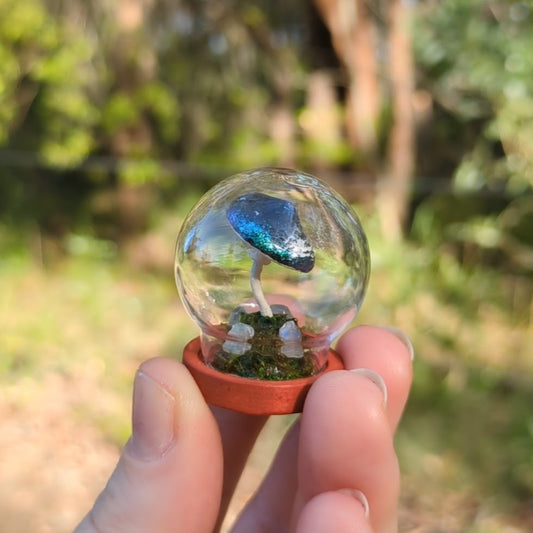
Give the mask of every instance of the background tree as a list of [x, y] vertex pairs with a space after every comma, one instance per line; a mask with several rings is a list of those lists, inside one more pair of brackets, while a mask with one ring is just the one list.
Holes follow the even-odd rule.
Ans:
[[533, 75], [533, 61], [528, 51], [533, 44], [532, 2], [500, 2], [456, 0], [444, 3], [426, 2], [416, 11], [415, 42], [419, 86], [427, 91], [433, 102], [433, 115], [420, 135], [421, 149], [417, 167], [430, 177], [441, 176], [443, 172], [452, 176], [454, 197], [429, 198], [418, 210], [415, 219], [415, 229], [418, 235], [434, 235], [437, 239], [451, 241], [475, 261], [485, 260], [529, 273], [533, 265], [531, 251], [532, 190], [532, 115], [533, 93], [529, 81]]
[[416, 150], [414, 113], [412, 105], [415, 87], [415, 73], [412, 49], [410, 8], [407, 0], [389, 0], [387, 4], [388, 14], [388, 59], [387, 63], [390, 83], [391, 101], [391, 127], [388, 140], [384, 175], [379, 184], [378, 197], [378, 205], [384, 235], [390, 240], [400, 240], [407, 228], [415, 169]]
[[314, 0], [330, 32], [333, 45], [347, 72], [346, 105], [346, 122], [348, 137], [353, 148], [361, 152], [364, 156], [372, 158], [375, 154], [377, 143], [377, 130], [381, 106], [378, 58], [379, 40], [370, 3], [360, 0]]
[[[99, 487], [98, 470], [112, 469], [118, 448], [129, 436], [130, 377], [141, 361], [156, 354], [175, 358], [190, 337], [190, 322], [177, 306], [172, 279], [172, 251], [180, 220], [199, 194], [225, 176], [250, 167], [287, 164], [327, 179], [359, 209], [371, 244], [374, 265], [369, 292], [358, 321], [395, 324], [410, 334], [417, 351], [413, 394], [397, 440], [403, 475], [402, 530], [491, 531], [533, 532], [532, 494], [533, 314], [533, 0], [285, 0], [279, 3], [266, 0], [0, 0], [0, 413], [3, 421], [0, 449], [2, 532], [69, 531]], [[272, 441], [277, 441], [286, 423], [277, 419]], [[264, 447], [257, 447], [259, 463], [269, 455]]]
[[[530, 79], [533, 69], [529, 53], [533, 23], [530, 3], [518, 0], [505, 4], [487, 0], [436, 2], [317, 0], [314, 4], [291, 1], [275, 6], [268, 2], [221, 1], [214, 5], [188, 1], [67, 2], [60, 0], [3, 0], [0, 45], [3, 56], [0, 101], [2, 156], [5, 165], [0, 200], [3, 217], [36, 218], [44, 231], [68, 232], [69, 224], [92, 220], [109, 228], [103, 232], [110, 237], [121, 206], [132, 204], [121, 219], [133, 221], [136, 208], [148, 209], [147, 198], [173, 195], [184, 182], [210, 183], [236, 169], [265, 164], [286, 164], [324, 172], [327, 179], [342, 175], [341, 185], [351, 194], [376, 202], [384, 233], [396, 239], [415, 222], [415, 235], [446, 233], [449, 223], [463, 223], [463, 232], [449, 231], [492, 257], [491, 246], [510, 261], [530, 268], [529, 242], [524, 225], [528, 219], [532, 169]], [[465, 209], [449, 209], [437, 187], [462, 195]], [[412, 110], [423, 102], [423, 119]], [[141, 221], [133, 231], [147, 227]], [[494, 238], [486, 240], [488, 226]], [[480, 201], [479, 194], [492, 198]]]

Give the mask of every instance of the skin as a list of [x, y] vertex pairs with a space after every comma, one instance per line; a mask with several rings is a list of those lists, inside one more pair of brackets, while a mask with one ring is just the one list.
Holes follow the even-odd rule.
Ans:
[[[324, 533], [329, 532], [392, 533], [397, 531], [397, 510], [400, 478], [393, 437], [406, 403], [412, 378], [412, 353], [405, 338], [385, 328], [362, 326], [347, 332], [339, 341], [337, 349], [342, 356], [347, 370], [331, 372], [318, 379], [309, 392], [302, 415], [287, 433], [264, 480], [232, 528], [232, 533]], [[209, 533], [218, 531], [231, 496], [252, 447], [266, 421], [266, 417], [255, 417], [208, 406], [186, 368], [176, 361], [158, 358], [143, 363], [136, 376], [133, 405], [133, 432], [107, 485], [74, 533], [121, 533], [152, 532]], [[385, 405], [383, 389], [377, 384], [380, 375], [386, 385], [388, 399]], [[367, 498], [368, 514], [361, 499], [361, 492]], [[364, 372], [350, 372], [361, 367], [379, 375]]]

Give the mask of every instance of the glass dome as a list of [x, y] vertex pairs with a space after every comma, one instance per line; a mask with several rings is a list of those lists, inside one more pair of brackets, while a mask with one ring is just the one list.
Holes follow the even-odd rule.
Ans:
[[202, 354], [206, 363], [218, 370], [247, 377], [276, 380], [310, 376], [322, 370], [326, 362], [330, 344], [352, 321], [360, 308], [368, 282], [370, 262], [367, 239], [356, 215], [347, 203], [327, 185], [308, 174], [288, 169], [264, 168], [241, 173], [222, 181], [204, 195], [186, 218], [178, 236], [175, 260], [175, 275], [179, 293], [188, 312], [201, 329]]

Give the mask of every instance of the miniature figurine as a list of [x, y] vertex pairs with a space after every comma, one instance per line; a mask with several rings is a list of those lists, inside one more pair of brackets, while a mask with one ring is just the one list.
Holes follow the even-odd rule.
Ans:
[[314, 265], [314, 253], [311, 245], [303, 231], [295, 207], [291, 202], [273, 197], [260, 193], [252, 193], [240, 197], [229, 206], [227, 216], [231, 225], [240, 237], [253, 247], [248, 252], [253, 261], [250, 279], [252, 291], [260, 307], [261, 313], [266, 316], [272, 316], [272, 312], [264, 297], [260, 282], [260, 277], [263, 266], [269, 264], [271, 260], [304, 273], [310, 272]]
[[242, 173], [222, 181], [204, 196], [187, 217], [180, 232], [176, 249], [176, 281], [186, 309], [201, 328], [201, 357], [207, 368], [219, 373], [222, 381], [224, 375], [267, 381], [285, 381], [316, 376], [326, 368], [331, 343], [354, 318], [363, 299], [369, 275], [369, 255], [366, 237], [354, 212], [331, 188], [312, 176], [289, 169], [265, 168]]

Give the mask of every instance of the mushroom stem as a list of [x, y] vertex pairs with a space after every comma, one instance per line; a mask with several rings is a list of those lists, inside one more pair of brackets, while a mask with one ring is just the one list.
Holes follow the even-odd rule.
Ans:
[[270, 260], [260, 253], [253, 253], [255, 254], [250, 254], [253, 262], [250, 274], [250, 283], [253, 295], [257, 302], [261, 313], [264, 316], [272, 317], [273, 315], [272, 309], [266, 300], [261, 284], [260, 277], [264, 265], [270, 263]]

